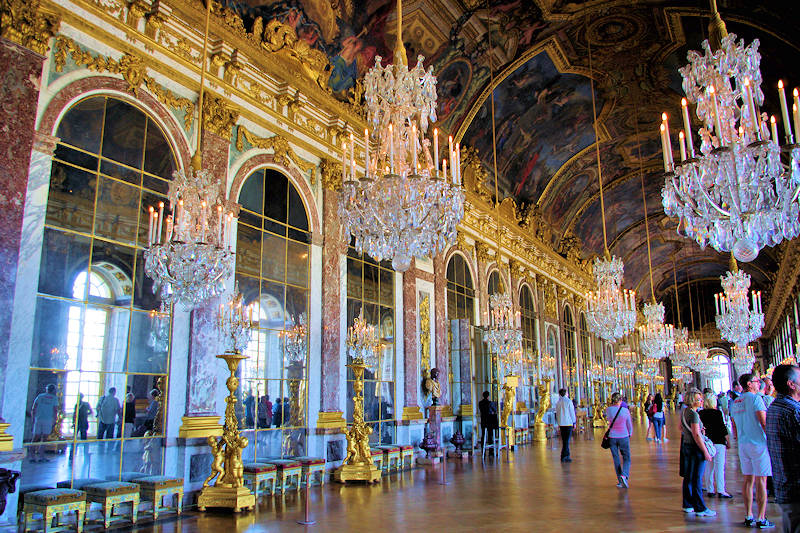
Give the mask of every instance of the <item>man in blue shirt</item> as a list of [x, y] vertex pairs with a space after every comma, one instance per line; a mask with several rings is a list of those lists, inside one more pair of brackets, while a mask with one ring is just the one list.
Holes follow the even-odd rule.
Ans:
[[[762, 397], [759, 393], [761, 380], [757, 375], [749, 373], [740, 376], [739, 380], [744, 392], [730, 404], [730, 409], [734, 433], [738, 441], [738, 448], [741, 470], [744, 478], [743, 493], [746, 515], [744, 525], [762, 528], [769, 528], [775, 525], [765, 517], [767, 500], [766, 479], [772, 474], [765, 433], [766, 421], [766, 408]], [[756, 500], [758, 507], [757, 519], [753, 519], [752, 504], [754, 484], [756, 492]]]
[[800, 447], [800, 368], [792, 365], [780, 365], [773, 371], [773, 380], [778, 396], [769, 407], [766, 417], [766, 432], [768, 448], [773, 470], [773, 480], [775, 489], [776, 501], [781, 507], [784, 533], [800, 533], [800, 455], [798, 451]]

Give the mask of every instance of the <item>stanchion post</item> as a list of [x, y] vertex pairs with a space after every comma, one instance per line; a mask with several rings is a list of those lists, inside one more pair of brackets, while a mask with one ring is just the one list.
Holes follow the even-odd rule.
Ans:
[[298, 520], [297, 523], [301, 525], [312, 525], [316, 524], [316, 521], [311, 519], [309, 513], [309, 499], [310, 481], [311, 477], [310, 472], [307, 478], [305, 490], [304, 505], [304, 520]]

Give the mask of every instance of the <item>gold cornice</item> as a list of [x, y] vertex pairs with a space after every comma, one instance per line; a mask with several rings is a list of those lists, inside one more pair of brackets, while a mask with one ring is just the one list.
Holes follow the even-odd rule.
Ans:
[[209, 93], [204, 99], [203, 104], [203, 127], [215, 134], [224, 139], [230, 139], [233, 127], [238, 119], [238, 113], [234, 107], [225, 99]]
[[41, 8], [39, 0], [0, 0], [0, 37], [9, 40], [43, 56], [49, 51], [50, 39], [58, 32], [60, 24], [60, 17], [46, 9]]
[[319, 166], [320, 171], [322, 186], [324, 189], [337, 192], [341, 190], [343, 177], [341, 164], [334, 160], [329, 158], [323, 158]]

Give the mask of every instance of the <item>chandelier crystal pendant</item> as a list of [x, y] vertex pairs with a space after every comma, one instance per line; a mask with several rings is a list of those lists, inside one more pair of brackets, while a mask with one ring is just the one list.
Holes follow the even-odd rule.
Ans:
[[226, 202], [222, 182], [214, 178], [208, 171], [192, 169], [187, 173], [176, 171], [169, 185], [168, 197], [171, 208], [165, 222], [165, 205], [160, 201], [157, 211], [150, 206], [148, 247], [144, 250], [145, 272], [154, 282], [154, 290], [166, 304], [181, 302], [187, 310], [191, 310], [210, 298], [223, 292], [226, 279], [232, 275], [234, 267], [234, 254], [232, 250], [233, 223], [238, 206]]
[[643, 310], [645, 318], [645, 324], [639, 326], [639, 343], [642, 354], [647, 358], [659, 360], [671, 355], [675, 352], [675, 346], [674, 327], [670, 324], [664, 324], [664, 318], [665, 310], [663, 304], [651, 302], [644, 305]]
[[381, 342], [376, 335], [376, 327], [367, 323], [363, 316], [363, 306], [358, 317], [355, 318], [353, 324], [348, 330], [346, 341], [350, 358], [352, 364], [363, 365], [371, 369], [375, 369], [378, 364], [378, 352], [381, 346]]
[[383, 66], [380, 56], [364, 78], [367, 119], [373, 129], [364, 131], [364, 173], [359, 176], [356, 169], [355, 141], [352, 135], [342, 151], [343, 186], [339, 202], [339, 213], [345, 230], [354, 237], [356, 249], [378, 261], [391, 260], [395, 271], [406, 271], [414, 257], [432, 256], [442, 251], [456, 240], [456, 228], [464, 214], [464, 192], [461, 186], [460, 146], [448, 138], [448, 157], [440, 162], [438, 131], [434, 129], [433, 144], [425, 135], [430, 121], [435, 123], [437, 102], [436, 81], [432, 67], [425, 71], [422, 56], [418, 56], [417, 65], [409, 71], [402, 39], [402, 2], [397, 0], [397, 38], [392, 65]]
[[488, 330], [484, 333], [484, 339], [489, 345], [491, 350], [503, 364], [512, 367], [519, 363], [522, 353], [521, 347], [522, 337], [522, 332], [519, 325], [520, 317], [519, 312], [514, 312], [512, 298], [503, 292], [490, 295], [490, 322]]
[[734, 263], [732, 270], [720, 277], [724, 292], [715, 294], [716, 323], [722, 337], [735, 345], [746, 345], [760, 337], [764, 321], [764, 316], [761, 304], [761, 291], [752, 291], [748, 297], [748, 291], [751, 280], [748, 274], [736, 268]]
[[616, 354], [617, 368], [621, 375], [626, 376], [633, 376], [638, 362], [638, 354], [629, 347], [630, 346], [625, 345], [620, 347], [621, 348]]
[[616, 257], [607, 257], [602, 259], [598, 257], [594, 260], [593, 271], [597, 290], [586, 294], [587, 310], [586, 315], [588, 328], [594, 333], [609, 342], [614, 342], [634, 329], [636, 321], [635, 292], [621, 288], [624, 267], [622, 260]]
[[226, 353], [242, 354], [246, 349], [251, 337], [251, 332], [254, 327], [253, 320], [253, 306], [243, 306], [243, 295], [239, 292], [238, 281], [230, 298], [225, 304], [220, 304], [217, 319], [219, 332]]
[[674, 338], [674, 353], [670, 358], [674, 365], [683, 366], [688, 359], [689, 348], [688, 337], [688, 328], [684, 327], [676, 327], [673, 332]]
[[753, 347], [749, 345], [735, 345], [733, 351], [734, 352], [733, 361], [734, 368], [737, 374], [740, 375], [751, 372], [755, 361], [755, 356]]
[[295, 325], [290, 329], [279, 332], [284, 341], [285, 353], [287, 361], [291, 364], [297, 364], [304, 365], [306, 360], [307, 352], [307, 343], [308, 333], [305, 313], [301, 313], [297, 320]]
[[[733, 34], [728, 34], [712, 0], [713, 21], [710, 30], [712, 44], [707, 40], [702, 43], [704, 55], [691, 50], [687, 57], [689, 63], [680, 70], [686, 97], [681, 101], [684, 129], [679, 135], [681, 162], [674, 164], [667, 115], [662, 114], [661, 137], [666, 177], [662, 197], [665, 214], [679, 219], [678, 232], [694, 240], [703, 248], [708, 245], [721, 252], [732, 252], [739, 261], [753, 261], [763, 246], [771, 246], [800, 235], [798, 196], [800, 189], [800, 146], [795, 145], [782, 81], [778, 86], [786, 144], [780, 148], [776, 120], [758, 112], [764, 100], [761, 85], [759, 42], [755, 39], [748, 47]], [[703, 124], [699, 131], [700, 153], [695, 152], [688, 103], [696, 103], [696, 114]], [[798, 92], [795, 88], [793, 113], [795, 136], [800, 123]]]

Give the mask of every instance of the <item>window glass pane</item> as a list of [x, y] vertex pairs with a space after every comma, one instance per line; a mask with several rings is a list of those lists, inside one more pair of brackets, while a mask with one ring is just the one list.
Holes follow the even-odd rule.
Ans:
[[308, 275], [309, 249], [308, 245], [299, 243], [289, 240], [287, 243], [287, 255], [286, 278], [287, 283], [304, 287], [308, 287]]
[[264, 209], [263, 213], [265, 217], [285, 225], [287, 222], [287, 189], [289, 185], [288, 179], [280, 172], [270, 169], [265, 169], [265, 175], [264, 188], [265, 192]]
[[69, 144], [93, 153], [98, 153], [100, 148], [101, 134], [105, 103], [105, 97], [94, 97], [83, 100], [75, 105], [69, 110], [61, 121], [57, 130], [56, 135], [62, 143]]
[[39, 292], [58, 296], [73, 297], [73, 289], [72, 285], [79, 272], [84, 271], [88, 268], [90, 239], [82, 236], [51, 229], [45, 227], [43, 244], [39, 283]]
[[380, 293], [380, 304], [388, 306], [394, 306], [394, 272], [390, 270], [380, 269], [379, 273]]
[[144, 145], [146, 117], [142, 112], [126, 103], [118, 100], [108, 99], [107, 103], [102, 146], [102, 155], [107, 158], [140, 170], [142, 163]]
[[97, 200], [97, 215], [95, 219], [95, 234], [101, 236], [124, 243], [135, 244], [137, 229], [140, 189], [122, 182], [107, 178], [101, 177], [99, 192]]
[[294, 187], [289, 187], [289, 194], [288, 201], [289, 205], [288, 222], [289, 225], [303, 230], [308, 230], [308, 222], [305, 207], [299, 194]]
[[285, 277], [286, 262], [286, 250], [287, 242], [285, 238], [264, 232], [262, 235], [262, 254], [261, 273], [262, 277], [276, 280], [283, 281]]
[[240, 224], [237, 230], [236, 269], [238, 273], [246, 274], [252, 276], [260, 276], [261, 246], [261, 239], [262, 233], [260, 230]]
[[91, 232], [95, 198], [96, 176], [86, 171], [55, 161], [52, 167], [47, 210], [46, 224], [83, 232]]
[[167, 369], [167, 360], [170, 338], [169, 317], [155, 312], [148, 313], [142, 312], [134, 312], [131, 319], [130, 346], [127, 367], [127, 372], [158, 373], [165, 373]]
[[58, 144], [54, 153], [54, 160], [67, 163], [71, 166], [75, 166], [88, 171], [93, 174], [97, 171], [98, 159], [95, 155], [67, 146], [63, 144]]
[[102, 159], [101, 162], [100, 172], [105, 175], [130, 183], [140, 187], [142, 178], [140, 170], [117, 164], [107, 159]]
[[347, 261], [347, 295], [348, 297], [360, 299], [362, 296], [362, 286], [363, 266], [363, 262], [348, 258]]
[[363, 299], [366, 301], [375, 302], [379, 302], [378, 279], [378, 268], [375, 264], [365, 263], [364, 266], [363, 289]]
[[263, 187], [264, 185], [263, 170], [258, 170], [250, 175], [245, 181], [239, 195], [239, 202], [243, 208], [259, 215], [263, 214]]
[[173, 172], [176, 170], [175, 165], [175, 159], [163, 133], [160, 129], [153, 121], [148, 119], [147, 124], [147, 133], [145, 145], [144, 164], [144, 171], [165, 179], [172, 179]]

